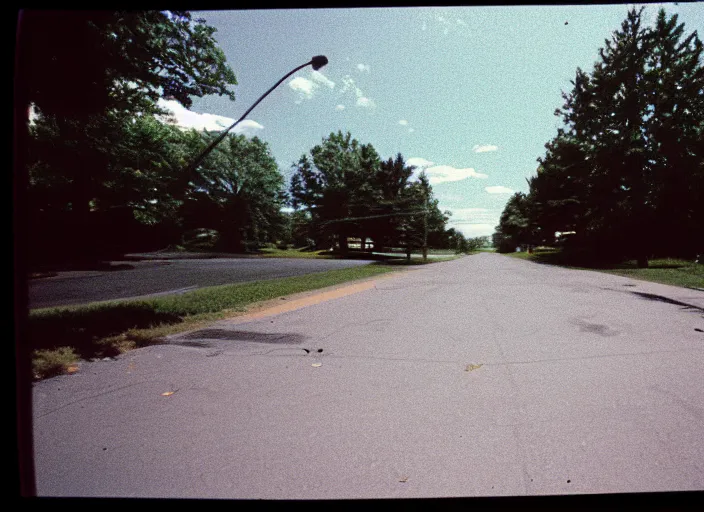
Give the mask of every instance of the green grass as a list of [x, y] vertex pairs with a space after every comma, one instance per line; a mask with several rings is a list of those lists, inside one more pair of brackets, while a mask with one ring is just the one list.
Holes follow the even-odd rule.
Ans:
[[584, 262], [577, 264], [569, 262], [558, 249], [535, 250], [532, 255], [526, 252], [505, 254], [506, 256], [569, 268], [598, 271], [652, 282], [690, 288], [704, 288], [704, 265], [698, 264], [693, 261], [669, 258], [651, 259], [648, 268], [638, 268], [635, 261], [625, 261], [620, 263], [608, 265], [590, 265]]
[[398, 270], [398, 267], [378, 263], [351, 268], [334, 270], [287, 278], [205, 288], [180, 295], [167, 296], [144, 300], [107, 302], [68, 307], [36, 309], [29, 312], [29, 338], [33, 354], [33, 369], [35, 378], [39, 379], [65, 372], [80, 359], [111, 357], [131, 349], [156, 343], [166, 335], [187, 330], [246, 311], [247, 307], [259, 302], [293, 294], [332, 286], [351, 281], [368, 278]]

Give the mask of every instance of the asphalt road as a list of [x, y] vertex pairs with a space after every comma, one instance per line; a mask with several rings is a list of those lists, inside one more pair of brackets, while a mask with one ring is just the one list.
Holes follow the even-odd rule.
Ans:
[[199, 331], [172, 337], [171, 343], [135, 350], [112, 361], [83, 363], [77, 373], [40, 382], [33, 386], [37, 489], [41, 496], [91, 496], [181, 498], [388, 498], [502, 496], [703, 490], [704, 478], [704, 293], [594, 272], [556, 268], [484, 253], [380, 279], [361, 291], [315, 304], [292, 302], [290, 311], [220, 322]]
[[72, 271], [60, 272], [57, 276], [29, 280], [29, 308], [37, 308], [72, 305], [100, 301], [185, 292], [202, 287], [303, 275], [327, 270], [352, 267], [369, 263], [368, 261], [358, 260], [293, 259], [273, 258], [249, 259], [241, 258], [216, 258], [212, 259], [181, 259], [117, 262], [112, 265], [115, 270], [105, 271]]

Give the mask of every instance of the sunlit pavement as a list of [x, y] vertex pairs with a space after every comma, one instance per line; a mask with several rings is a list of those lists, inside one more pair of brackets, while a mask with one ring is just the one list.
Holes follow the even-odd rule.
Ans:
[[529, 495], [704, 490], [704, 292], [655, 284], [607, 274], [549, 267], [496, 254], [483, 253], [453, 261], [414, 268], [360, 291], [271, 315], [216, 324], [172, 339], [172, 343], [135, 350], [113, 361], [84, 363], [76, 374], [46, 380], [33, 386], [37, 487], [39, 495], [198, 498], [379, 498]]

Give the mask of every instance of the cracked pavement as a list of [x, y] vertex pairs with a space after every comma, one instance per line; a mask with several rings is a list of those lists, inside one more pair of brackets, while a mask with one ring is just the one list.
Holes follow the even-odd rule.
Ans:
[[594, 272], [564, 269], [483, 253], [382, 278], [354, 293], [333, 295], [327, 300], [216, 322], [205, 329], [170, 337], [168, 343], [135, 350], [110, 361], [84, 362], [76, 374], [48, 379], [33, 386], [37, 489], [40, 496], [310, 499], [453, 497], [704, 490], [704, 292]]

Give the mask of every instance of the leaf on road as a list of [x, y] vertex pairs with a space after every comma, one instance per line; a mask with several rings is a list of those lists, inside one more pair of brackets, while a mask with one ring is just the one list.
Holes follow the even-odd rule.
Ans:
[[468, 364], [465, 370], [467, 372], [475, 370], [484, 365], [482, 364]]
[[79, 367], [74, 365], [70, 366], [66, 370], [68, 374], [75, 373], [79, 370]]
[[174, 394], [176, 392], [174, 391], [170, 391], [162, 393], [162, 396], [170, 396]]
[[399, 482], [404, 483], [406, 483], [408, 481], [409, 477], [408, 476], [404, 476], [399, 479]]
[[313, 363], [312, 366], [315, 367], [321, 367], [322, 365], [322, 363]]

